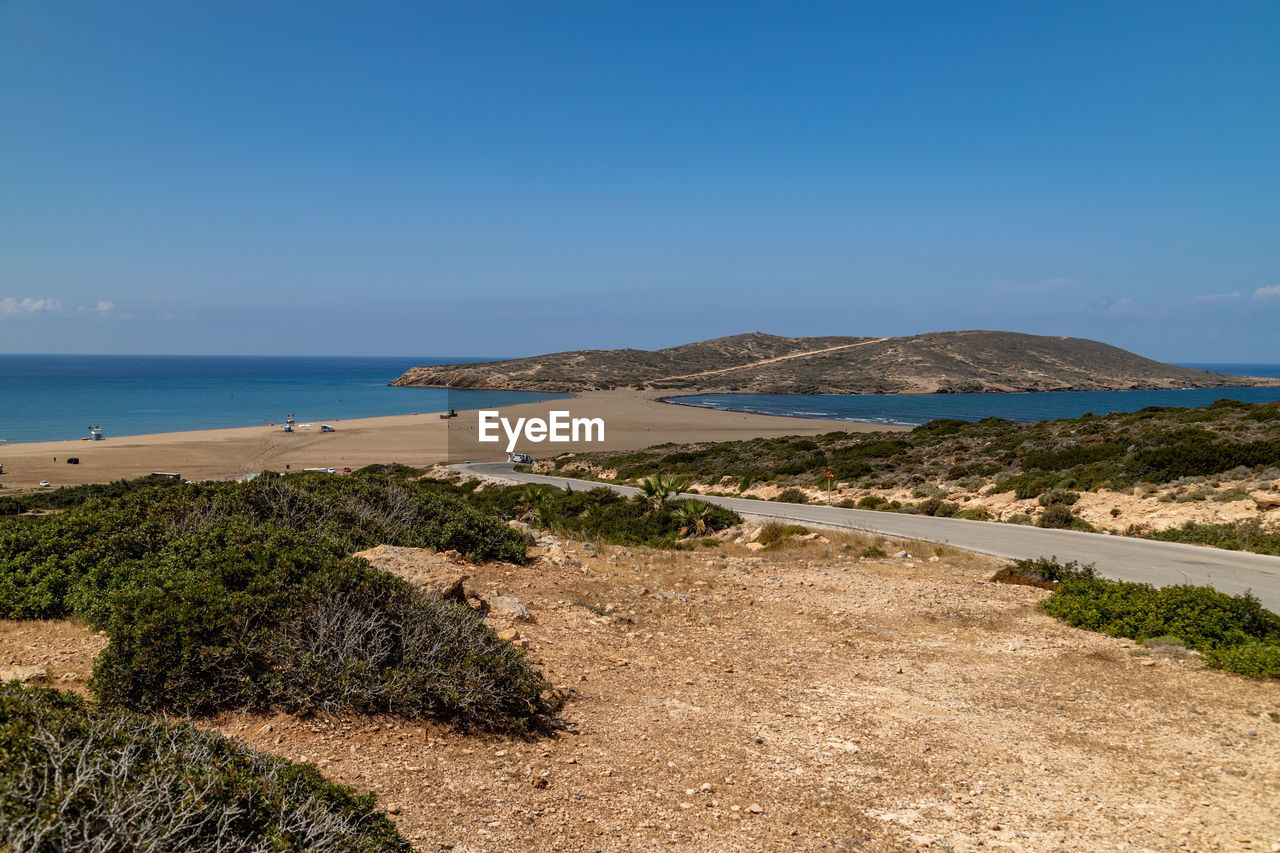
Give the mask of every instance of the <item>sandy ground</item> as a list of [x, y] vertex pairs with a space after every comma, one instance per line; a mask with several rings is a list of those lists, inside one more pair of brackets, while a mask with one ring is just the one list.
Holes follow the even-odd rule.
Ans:
[[[985, 582], [996, 565], [989, 558], [912, 543], [905, 559], [858, 559], [871, 537], [829, 534], [831, 541], [755, 553], [730, 543], [692, 553], [604, 547], [592, 552], [573, 543], [525, 568], [498, 563], [470, 568], [473, 589], [518, 595], [535, 617], [515, 627], [554, 684], [572, 690], [560, 733], [530, 741], [459, 733], [443, 725], [359, 717], [305, 719], [229, 712], [207, 723], [268, 751], [315, 763], [331, 777], [377, 795], [419, 850], [710, 851], [832, 850], [1055, 851], [1277, 850], [1280, 838], [1280, 688], [1202, 669], [1194, 659], [1149, 654], [1132, 643], [1068, 628], [1034, 609], [1044, 591]], [[12, 664], [80, 660], [97, 638], [67, 623], [34, 634], [31, 623], [0, 623], [0, 649]]]
[[[506, 439], [492, 445], [478, 442], [478, 414], [464, 411], [456, 419], [442, 420], [437, 413], [335, 421], [336, 433], [320, 433], [319, 423], [287, 435], [278, 427], [249, 427], [108, 438], [102, 442], [72, 441], [0, 445], [0, 485], [6, 489], [33, 488], [43, 479], [55, 486], [107, 481], [159, 472], [175, 472], [187, 479], [221, 479], [263, 470], [296, 470], [310, 467], [357, 468], [373, 463], [398, 462], [420, 467], [442, 461], [505, 459]], [[637, 392], [591, 392], [574, 398], [502, 408], [503, 418], [547, 418], [550, 409], [569, 410], [573, 416], [605, 419], [605, 442], [555, 444], [521, 441], [517, 449], [539, 457], [566, 451], [638, 449], [666, 442], [690, 442], [843, 431], [880, 431], [883, 426], [726, 412], [660, 403], [657, 395]], [[65, 464], [71, 455], [80, 459], [80, 465]]]

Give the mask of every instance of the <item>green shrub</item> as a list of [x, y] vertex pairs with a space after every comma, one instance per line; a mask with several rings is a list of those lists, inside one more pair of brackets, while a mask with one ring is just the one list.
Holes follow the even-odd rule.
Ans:
[[975, 507], [960, 510], [954, 514], [954, 518], [983, 521], [990, 521], [993, 517], [992, 513], [983, 507]]
[[795, 535], [805, 535], [811, 531], [800, 525], [786, 525], [778, 523], [771, 523], [763, 526], [756, 541], [767, 547], [777, 545]]
[[887, 552], [877, 546], [870, 546], [862, 550], [860, 556], [871, 559], [878, 559], [888, 557]]
[[943, 501], [938, 498], [934, 497], [921, 502], [916, 508], [918, 514], [941, 517], [951, 517], [960, 509], [957, 503], [947, 501]]
[[13, 683], [0, 686], [0, 841], [0, 849], [41, 851], [64, 850], [323, 850], [377, 853], [412, 849], [377, 806], [375, 798], [328, 781], [314, 767], [263, 754], [223, 736], [188, 725], [170, 725], [130, 713], [88, 706], [76, 697], [53, 690], [24, 689]]
[[1038, 496], [1038, 504], [1043, 507], [1049, 507], [1055, 505], [1072, 506], [1079, 500], [1080, 495], [1075, 492], [1067, 490], [1054, 488]]
[[1064, 565], [1057, 562], [1056, 558], [1016, 559], [1012, 564], [1001, 569], [990, 579], [995, 582], [1035, 586], [1048, 589], [1056, 589], [1061, 582], [1072, 579], [1083, 580], [1095, 578], [1096, 572], [1092, 564], [1082, 565], [1075, 561], [1070, 561]]
[[1271, 643], [1254, 641], [1223, 649], [1209, 650], [1202, 654], [1208, 666], [1251, 678], [1280, 678], [1280, 643]]
[[869, 510], [878, 510], [888, 506], [889, 501], [883, 497], [876, 495], [867, 495], [858, 500], [856, 507]]
[[1023, 470], [1036, 470], [1058, 471], [1112, 459], [1123, 454], [1126, 449], [1126, 445], [1116, 442], [1105, 442], [1101, 443], [1077, 445], [1057, 450], [1028, 451], [1021, 459]]
[[1135, 531], [1146, 538], [1163, 541], [1201, 544], [1225, 549], [1246, 551], [1280, 557], [1280, 530], [1264, 528], [1258, 518], [1232, 522], [1218, 523], [1200, 523], [1188, 521], [1178, 528], [1172, 528], [1157, 532]]
[[1076, 519], [1069, 507], [1063, 504], [1054, 504], [1047, 507], [1040, 515], [1036, 522], [1036, 526], [1042, 528], [1063, 529], [1071, 528]]
[[786, 503], [803, 504], [808, 502], [808, 498], [804, 491], [797, 488], [786, 488], [773, 499], [776, 501]]
[[1091, 574], [1068, 575], [1063, 577], [1053, 595], [1039, 604], [1044, 611], [1076, 627], [1140, 641], [1158, 637], [1172, 637], [1203, 654], [1208, 665], [1255, 677], [1270, 677], [1280, 656], [1280, 616], [1265, 609], [1253, 595], [1227, 595], [1211, 588], [1184, 585], [1159, 588], [1144, 584], [1106, 580]]
[[198, 714], [230, 708], [280, 709], [291, 712], [332, 712], [387, 713], [409, 718], [442, 717], [468, 727], [517, 730], [541, 725], [560, 705], [547, 684], [518, 649], [500, 639], [469, 606], [431, 599], [408, 583], [357, 560], [332, 561], [291, 548], [273, 561], [274, 548], [256, 554], [244, 549], [217, 564], [205, 563], [198, 572], [179, 567], [111, 594], [110, 614], [104, 626], [112, 641], [95, 663], [91, 688], [105, 702], [147, 711], [169, 709]]
[[472, 556], [524, 561], [524, 545], [517, 531], [462, 502], [463, 491], [424, 481], [404, 481], [396, 472], [338, 476], [263, 477], [250, 483], [140, 489], [112, 499], [97, 499], [33, 523], [0, 523], [0, 615], [11, 618], [45, 618], [77, 614], [108, 634], [112, 641], [96, 662], [90, 688], [105, 702], [134, 708], [205, 712], [234, 707], [280, 708], [293, 711], [342, 710], [451, 718], [462, 725], [516, 730], [542, 725], [561, 702], [521, 654], [496, 636], [467, 608], [427, 600], [402, 581], [345, 555], [377, 543], [460, 550]]

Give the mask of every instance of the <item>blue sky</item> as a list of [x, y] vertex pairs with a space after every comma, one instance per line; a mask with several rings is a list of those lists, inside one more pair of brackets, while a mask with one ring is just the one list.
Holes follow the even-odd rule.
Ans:
[[1273, 2], [784, 2], [238, 2], [0, 0], [0, 352], [519, 354], [583, 347], [658, 347], [735, 332], [895, 335], [983, 327], [1096, 338], [1168, 361], [1280, 361], [1280, 5]]

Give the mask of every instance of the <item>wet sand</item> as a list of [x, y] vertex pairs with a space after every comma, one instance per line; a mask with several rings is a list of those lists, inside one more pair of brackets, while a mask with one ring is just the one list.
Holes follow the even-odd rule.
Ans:
[[[376, 463], [395, 462], [421, 467], [443, 461], [487, 461], [505, 459], [506, 435], [497, 443], [478, 442], [478, 413], [464, 410], [454, 419], [442, 420], [437, 413], [331, 421], [337, 431], [322, 434], [319, 423], [286, 435], [279, 425], [112, 437], [100, 442], [68, 441], [0, 445], [0, 492], [36, 487], [42, 479], [59, 486], [136, 477], [153, 472], [174, 472], [186, 479], [226, 479], [261, 470], [297, 470], [314, 467], [357, 468]], [[504, 418], [547, 418], [550, 410], [568, 410], [573, 417], [602, 418], [605, 422], [605, 441], [573, 444], [520, 441], [516, 449], [541, 459], [564, 451], [635, 450], [659, 444], [746, 439], [759, 436], [812, 435], [835, 431], [864, 432], [905, 430], [881, 425], [727, 412], [661, 403], [657, 393], [608, 391], [583, 393], [575, 398], [505, 407], [499, 411]], [[79, 457], [80, 465], [66, 464], [67, 457]]]

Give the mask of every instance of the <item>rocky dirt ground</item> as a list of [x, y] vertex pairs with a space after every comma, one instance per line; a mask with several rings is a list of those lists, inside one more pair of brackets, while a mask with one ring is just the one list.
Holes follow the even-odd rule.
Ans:
[[[380, 718], [296, 718], [233, 713], [206, 722], [255, 746], [318, 766], [333, 779], [376, 792], [402, 830], [421, 850], [494, 851], [1034, 850], [1039, 851], [1280, 850], [1280, 687], [1202, 669], [1193, 658], [1150, 654], [1133, 643], [1070, 629], [1034, 609], [1045, 591], [985, 582], [998, 565], [987, 558], [925, 545], [826, 533], [829, 538], [755, 553], [733, 543], [686, 553], [557, 543], [529, 568], [498, 564], [466, 568], [472, 601], [501, 594], [522, 599], [533, 619], [499, 622], [570, 696], [558, 733], [524, 741]], [[0, 664], [46, 665], [55, 680], [69, 673], [82, 680], [103, 638], [69, 623], [0, 623]], [[855, 555], [877, 541], [890, 554], [905, 547], [908, 557], [866, 560]]]
[[[1194, 487], [1174, 484], [1131, 489], [1121, 492], [1107, 490], [1081, 492], [1071, 510], [1100, 531], [1123, 534], [1132, 526], [1143, 532], [1157, 532], [1188, 523], [1219, 524], [1258, 520], [1266, 530], [1280, 528], [1280, 480], [1251, 477], [1232, 479], [1225, 476], [1213, 483]], [[829, 495], [822, 486], [797, 486], [762, 482], [741, 493], [731, 477], [717, 483], [694, 483], [687, 490], [698, 493], [773, 500], [786, 489], [798, 488], [814, 504], [854, 502], [869, 496], [914, 505], [922, 500], [913, 487], [859, 489], [851, 483], [837, 482]], [[1036, 517], [1044, 511], [1037, 498], [1018, 500], [1013, 491], [989, 493], [993, 482], [987, 481], [974, 491], [939, 483], [927, 484], [944, 499], [958, 504], [960, 509], [987, 509], [992, 521], [1006, 522], [1017, 516]], [[617, 475], [617, 469], [600, 467], [589, 462], [570, 463], [558, 471], [551, 460], [535, 463], [531, 469], [538, 473], [589, 477], [612, 481]], [[506, 486], [509, 482], [469, 474], [474, 478]], [[448, 476], [452, 472], [441, 470], [439, 476]]]

